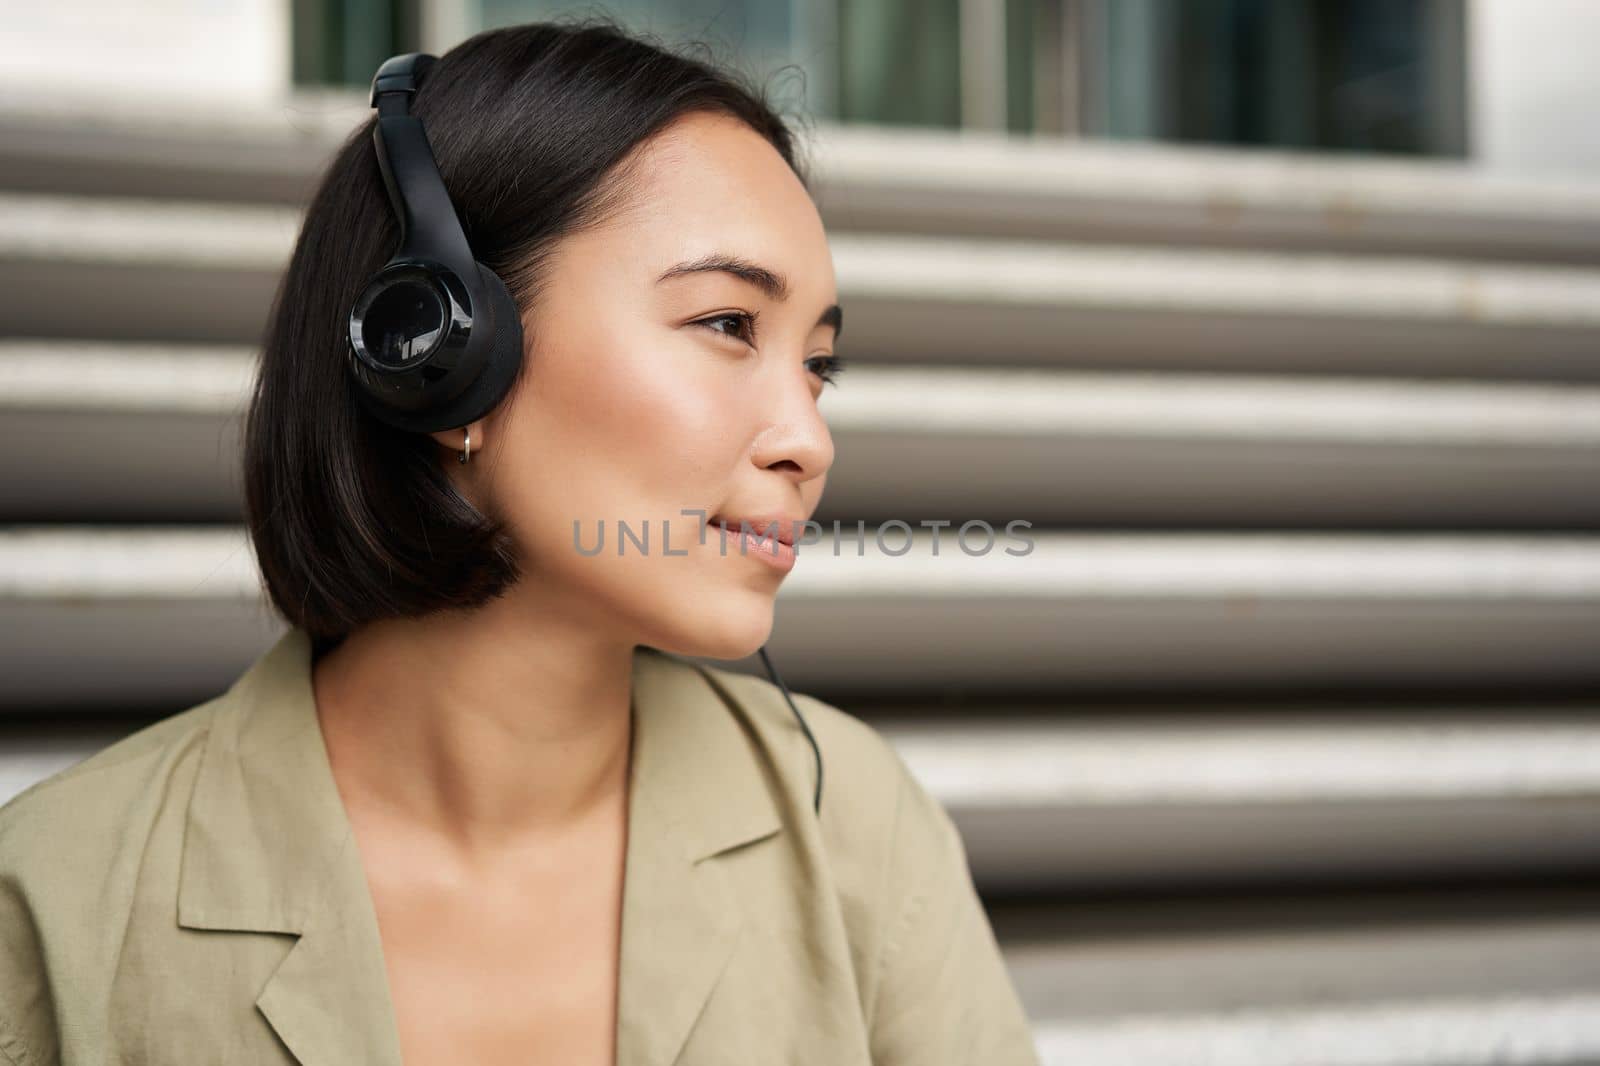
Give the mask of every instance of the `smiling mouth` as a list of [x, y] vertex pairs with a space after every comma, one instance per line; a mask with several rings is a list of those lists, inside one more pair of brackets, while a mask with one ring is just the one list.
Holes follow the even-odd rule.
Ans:
[[787, 527], [785, 522], [778, 520], [742, 519], [736, 518], [728, 519], [715, 514], [706, 521], [708, 526], [721, 528], [724, 532], [736, 536], [741, 534], [741, 521], [749, 536], [761, 541], [775, 540], [789, 547], [793, 547], [793, 531]]

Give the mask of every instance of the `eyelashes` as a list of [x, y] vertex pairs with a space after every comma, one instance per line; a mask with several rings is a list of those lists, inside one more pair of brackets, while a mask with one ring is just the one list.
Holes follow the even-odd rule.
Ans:
[[735, 321], [741, 323], [741, 331], [733, 334], [723, 330], [713, 330], [724, 335], [737, 337], [754, 347], [755, 342], [758, 313], [738, 312], [724, 312], [704, 319], [698, 320], [697, 324], [710, 328], [709, 323], [729, 321]]
[[847, 362], [843, 357], [833, 354], [813, 357], [814, 360], [823, 362], [824, 368], [817, 372], [820, 379], [826, 384], [835, 384], [837, 375], [844, 371]]
[[[710, 329], [714, 332], [741, 340], [755, 348], [759, 313], [737, 311], [722, 313], [698, 320], [694, 324]], [[813, 356], [807, 363], [822, 363], [822, 369], [813, 371], [826, 384], [834, 384], [838, 375], [845, 369], [845, 359], [837, 354]], [[712, 323], [733, 322], [738, 324], [738, 329], [734, 331], [713, 328]]]

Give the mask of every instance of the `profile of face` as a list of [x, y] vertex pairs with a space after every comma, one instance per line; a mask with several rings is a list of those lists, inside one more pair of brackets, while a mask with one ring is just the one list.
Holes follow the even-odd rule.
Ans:
[[[523, 560], [523, 579], [509, 595], [520, 609], [594, 628], [600, 636], [683, 654], [732, 660], [755, 652], [770, 636], [778, 587], [788, 574], [781, 545], [727, 536], [705, 519], [782, 515], [787, 535], [816, 511], [835, 453], [819, 405], [836, 339], [837, 285], [821, 218], [804, 186], [772, 145], [742, 122], [714, 112], [683, 116], [634, 149], [630, 199], [602, 225], [562, 238], [547, 265], [535, 305], [524, 309], [525, 361], [519, 386], [509, 399], [472, 427], [472, 462], [445, 464], [465, 497], [506, 520]], [[460, 429], [434, 434], [443, 446], [460, 451]], [[619, 538], [619, 522], [627, 524], [633, 538]]]

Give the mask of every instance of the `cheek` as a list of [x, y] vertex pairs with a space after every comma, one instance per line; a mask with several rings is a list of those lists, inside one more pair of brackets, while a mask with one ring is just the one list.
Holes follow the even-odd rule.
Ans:
[[584, 441], [583, 464], [596, 484], [609, 487], [609, 515], [652, 519], [675, 516], [679, 506], [698, 506], [724, 487], [734, 460], [733, 436], [721, 431], [732, 396], [733, 379], [715, 351], [685, 332], [652, 324], [619, 336], [580, 365], [568, 383], [564, 402], [575, 414], [566, 427], [573, 439]]
[[[679, 515], [680, 508], [715, 507], [725, 497], [739, 459], [739, 428], [728, 425], [728, 413], [735, 408], [734, 353], [723, 353], [686, 332], [656, 325], [624, 324], [584, 331], [581, 343], [562, 343], [552, 336], [540, 349], [502, 432], [507, 450], [498, 460], [495, 495], [532, 556], [548, 562], [561, 557], [571, 562], [627, 564], [613, 554], [616, 522], [623, 519], [637, 530], [648, 519], [652, 532], [652, 551], [662, 520], [672, 520], [674, 549], [680, 544], [680, 529], [694, 529], [695, 517]], [[589, 560], [573, 550], [573, 522], [580, 522], [585, 543], [592, 547], [601, 519], [605, 521], [607, 551]]]

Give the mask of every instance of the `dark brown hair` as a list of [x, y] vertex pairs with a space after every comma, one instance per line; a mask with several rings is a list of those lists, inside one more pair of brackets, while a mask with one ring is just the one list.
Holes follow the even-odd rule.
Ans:
[[[392, 254], [400, 238], [375, 157], [370, 118], [351, 133], [330, 162], [311, 201], [270, 315], [246, 422], [243, 461], [248, 533], [273, 607], [324, 650], [370, 619], [473, 607], [503, 593], [519, 576], [519, 563], [502, 520], [482, 513], [456, 492], [440, 463], [450, 459], [429, 436], [389, 428], [361, 408], [345, 369], [346, 315], [363, 284]], [[629, 192], [624, 156], [672, 121], [691, 112], [713, 111], [737, 117], [768, 140], [806, 184], [786, 122], [743, 76], [679, 52], [601, 17], [513, 26], [479, 33], [441, 56], [415, 95], [412, 110], [423, 120], [439, 169], [476, 257], [505, 280], [520, 309], [531, 306], [554, 243], [607, 217]]]

